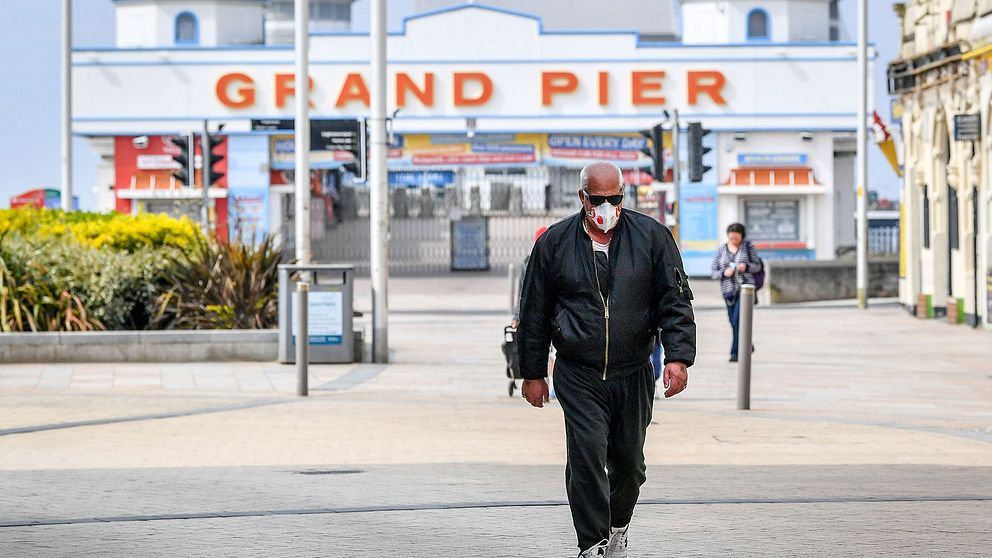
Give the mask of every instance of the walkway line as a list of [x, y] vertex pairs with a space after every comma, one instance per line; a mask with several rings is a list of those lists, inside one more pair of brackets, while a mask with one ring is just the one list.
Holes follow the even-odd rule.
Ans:
[[[148, 515], [135, 515], [50, 519], [27, 519], [0, 521], [1, 528], [111, 523], [254, 517], [321, 515], [396, 512], [423, 511], [442, 511], [567, 506], [567, 500], [539, 500], [528, 501], [461, 502], [324, 508], [260, 510], [187, 513]], [[717, 505], [794, 505], [859, 503], [868, 504], [890, 503], [979, 502], [992, 502], [991, 496], [880, 496], [801, 498], [737, 498], [715, 499], [646, 499], [638, 502], [638, 506]]]
[[4, 436], [72, 428], [142, 421], [149, 420], [175, 418], [232, 411], [255, 408], [265, 406], [298, 401], [297, 399], [281, 398], [269, 398], [241, 403], [198, 408], [182, 411], [177, 411], [138, 415], [67, 422], [28, 426], [5, 429], [0, 429], [0, 436]]

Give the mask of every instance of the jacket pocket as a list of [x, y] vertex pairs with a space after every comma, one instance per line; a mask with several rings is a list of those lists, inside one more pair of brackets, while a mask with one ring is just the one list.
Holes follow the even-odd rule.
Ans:
[[673, 286], [675, 287], [678, 298], [684, 302], [693, 300], [693, 294], [689, 285], [688, 279], [682, 271], [676, 266], [672, 266], [671, 270], [673, 279]]

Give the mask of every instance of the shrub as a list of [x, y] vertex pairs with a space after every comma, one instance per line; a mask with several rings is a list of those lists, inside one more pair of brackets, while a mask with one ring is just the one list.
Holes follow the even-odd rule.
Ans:
[[278, 266], [283, 255], [270, 236], [257, 246], [212, 241], [201, 237], [196, 240], [191, 250], [187, 252], [176, 251], [170, 256], [154, 321], [154, 325], [170, 329], [262, 329], [276, 326], [278, 319]]
[[190, 220], [157, 215], [134, 216], [30, 209], [0, 210], [0, 330], [11, 331], [171, 328], [180, 329], [237, 328], [269, 328], [277, 324], [277, 267], [281, 260], [281, 252], [270, 238], [258, 246], [221, 243], [204, 237]]
[[90, 314], [80, 296], [64, 286], [45, 280], [44, 276], [46, 269], [37, 262], [30, 259], [31, 251], [24, 251], [25, 246], [19, 246], [21, 252], [9, 250], [4, 235], [0, 235], [0, 331], [7, 332], [32, 331], [84, 331], [105, 329], [103, 323], [96, 317]]
[[78, 244], [65, 238], [26, 239], [17, 235], [13, 235], [4, 242], [5, 252], [21, 261], [20, 267], [32, 270], [27, 280], [30, 285], [58, 292], [70, 292], [77, 298], [90, 316], [109, 329], [142, 329], [147, 328], [158, 292], [157, 286], [168, 262], [168, 254], [178, 250], [173, 248], [141, 249], [133, 253], [115, 251], [107, 248], [96, 248]]

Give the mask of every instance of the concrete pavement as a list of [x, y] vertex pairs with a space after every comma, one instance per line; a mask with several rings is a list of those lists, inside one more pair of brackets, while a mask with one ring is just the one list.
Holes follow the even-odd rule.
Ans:
[[[573, 542], [562, 483], [563, 445], [560, 411], [555, 404], [538, 411], [506, 396], [499, 345], [507, 296], [503, 277], [452, 277], [393, 281], [391, 329], [394, 364], [314, 367], [309, 400], [292, 397], [292, 366], [249, 364], [93, 366], [2, 366], [0, 380], [0, 554], [19, 556], [569, 556]], [[912, 319], [890, 305], [865, 312], [836, 305], [757, 309], [752, 412], [735, 411], [736, 367], [726, 362], [729, 329], [714, 284], [696, 282], [701, 356], [690, 374], [689, 391], [673, 400], [658, 400], [647, 446], [648, 480], [634, 521], [631, 556], [872, 556], [987, 555], [992, 542], [992, 342], [985, 333]]]

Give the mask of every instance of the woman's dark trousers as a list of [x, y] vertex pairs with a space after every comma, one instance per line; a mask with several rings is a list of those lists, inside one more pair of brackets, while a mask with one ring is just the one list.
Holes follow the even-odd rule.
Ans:
[[740, 297], [739, 294], [730, 299], [725, 299], [726, 307], [727, 305], [728, 316], [732, 329], [732, 343], [730, 352], [731, 358], [736, 358], [738, 354], [739, 322], [740, 304]]

